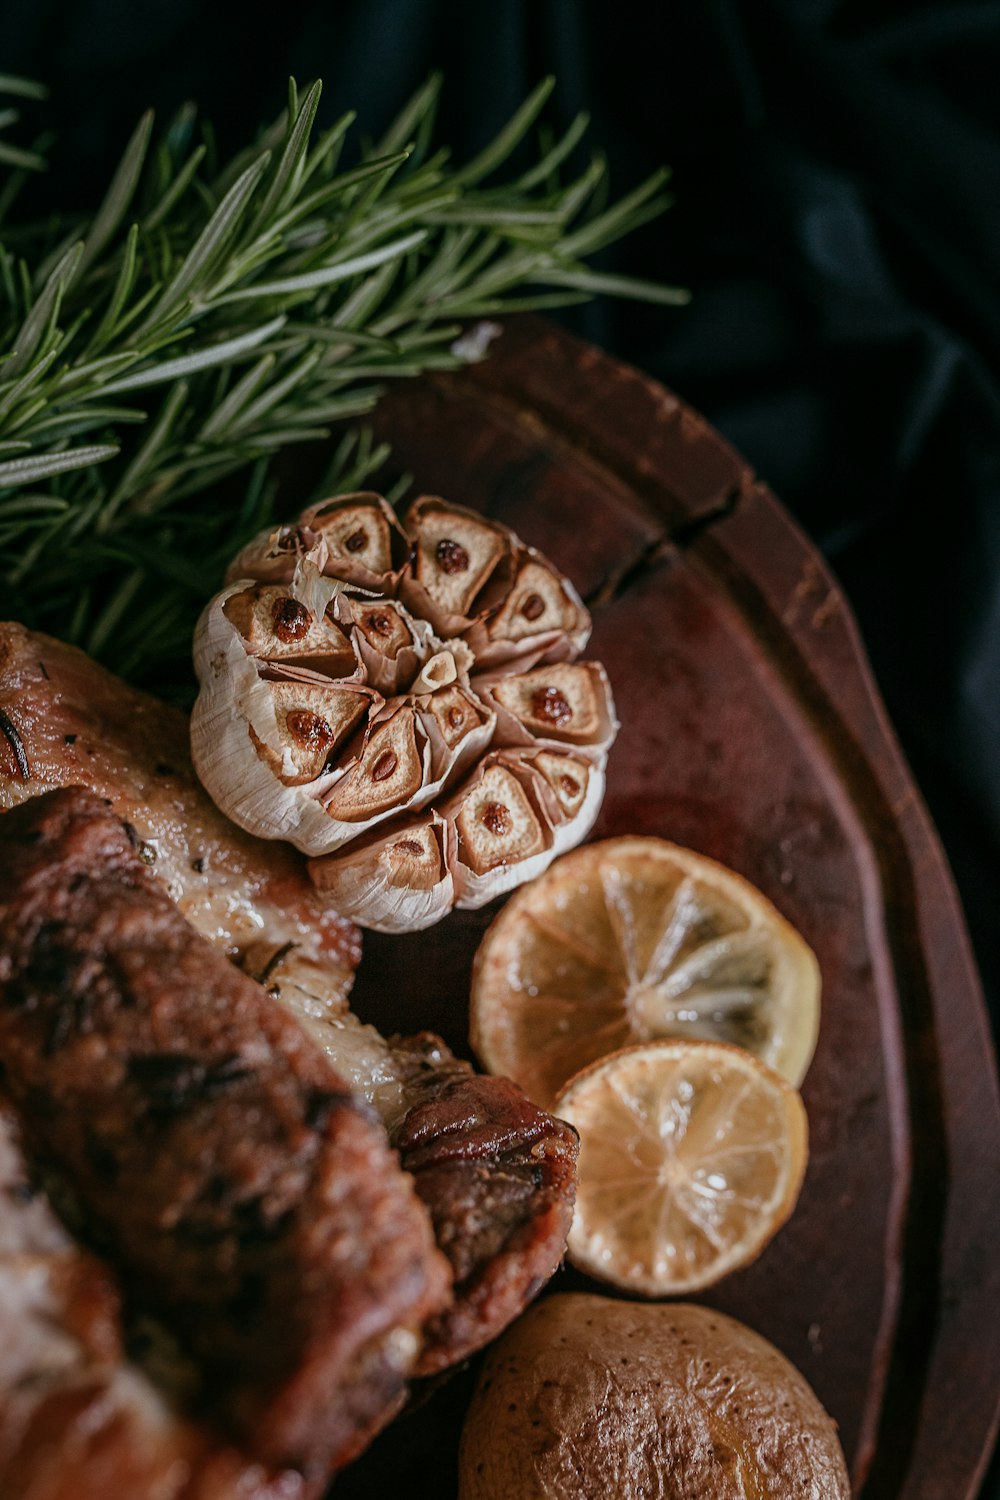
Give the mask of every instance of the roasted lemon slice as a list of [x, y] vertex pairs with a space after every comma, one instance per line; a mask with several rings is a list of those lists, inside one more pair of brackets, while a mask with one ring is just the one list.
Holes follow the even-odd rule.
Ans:
[[512, 1077], [537, 1103], [549, 1108], [560, 1086], [581, 1068], [623, 1046], [668, 1037], [725, 1041], [748, 1049], [796, 1086], [802, 1081], [815, 1047], [819, 1017], [820, 978], [816, 958], [802, 938], [755, 887], [713, 860], [656, 838], [621, 838], [590, 845], [558, 859], [545, 874], [516, 894], [488, 930], [475, 960], [471, 1004], [471, 1042], [488, 1071]]
[[581, 1270], [630, 1292], [654, 1297], [688, 1293], [707, 1287], [755, 1258], [789, 1216], [798, 1196], [808, 1155], [807, 1115], [797, 1092], [756, 1058], [739, 1048], [711, 1042], [662, 1041], [627, 1048], [596, 1063], [575, 1077], [558, 1096], [554, 1110], [578, 1130], [581, 1140], [576, 1211], [568, 1242], [570, 1258]]

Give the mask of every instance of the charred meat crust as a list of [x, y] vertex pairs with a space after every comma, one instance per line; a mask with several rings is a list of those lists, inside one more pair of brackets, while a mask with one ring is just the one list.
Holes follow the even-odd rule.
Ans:
[[219, 1378], [227, 1417], [261, 1459], [315, 1473], [335, 1468], [351, 1457], [399, 1406], [417, 1349], [420, 1324], [447, 1302], [447, 1269], [434, 1248], [428, 1218], [374, 1120], [294, 1022], [187, 924], [144, 866], [127, 829], [97, 797], [78, 788], [50, 793], [0, 818], [0, 1060], [30, 1148], [66, 1172], [96, 1231], [124, 1272], [131, 1295], [166, 1313], [186, 1343]]
[[0, 1495], [38, 1500], [212, 1500], [313, 1500], [317, 1490], [291, 1471], [271, 1474], [212, 1431], [181, 1416], [125, 1356], [118, 1286], [110, 1270], [70, 1240], [40, 1187], [32, 1181], [19, 1142], [16, 1118], [6, 1102], [0, 1098]]
[[454, 1301], [428, 1324], [417, 1373], [431, 1376], [487, 1343], [514, 1319], [548, 1280], [561, 1262], [574, 1206], [578, 1137], [572, 1127], [535, 1107], [510, 1080], [475, 1075], [467, 1063], [443, 1054], [436, 1038], [425, 1034], [395, 1044], [397, 1055], [409, 1055], [413, 1072], [408, 1092], [415, 1100], [393, 1138], [405, 1169], [414, 1176], [418, 1192], [430, 1212], [437, 1242], [449, 1259], [455, 1278]]

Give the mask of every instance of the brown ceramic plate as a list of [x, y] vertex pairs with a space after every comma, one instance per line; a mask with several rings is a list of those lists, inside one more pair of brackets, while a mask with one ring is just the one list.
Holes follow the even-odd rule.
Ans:
[[[752, 1324], [797, 1364], [838, 1423], [856, 1489], [868, 1499], [973, 1500], [995, 1435], [1000, 1379], [1000, 1236], [996, 1208], [1000, 1112], [982, 996], [957, 899], [932, 826], [897, 747], [845, 601], [823, 563], [768, 491], [702, 418], [643, 376], [534, 319], [511, 323], [482, 367], [397, 390], [377, 411], [377, 432], [393, 444], [393, 469], [411, 471], [418, 487], [482, 509], [510, 524], [570, 574], [596, 615], [591, 652], [608, 666], [622, 722], [597, 835], [660, 834], [722, 860], [758, 884], [818, 952], [825, 987], [820, 1045], [803, 1089], [812, 1131], [810, 1168], [796, 1214], [759, 1261], [702, 1299]], [[404, 939], [367, 936], [356, 1007], [387, 1030], [435, 1029], [467, 1051], [467, 992], [471, 960], [491, 909]], [[336, 1496], [453, 1496], [458, 1434], [473, 1372], [464, 1371], [401, 1420], [336, 1485]], [[582, 1288], [584, 1278], [561, 1273], [557, 1285]]]

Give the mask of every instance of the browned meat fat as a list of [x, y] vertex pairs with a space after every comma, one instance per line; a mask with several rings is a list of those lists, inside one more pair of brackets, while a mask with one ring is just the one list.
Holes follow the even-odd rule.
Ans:
[[383, 1130], [289, 1016], [190, 928], [144, 866], [123, 823], [89, 792], [73, 789], [46, 794], [0, 819], [0, 1061], [30, 1149], [65, 1173], [100, 1239], [124, 1272], [131, 1295], [162, 1312], [217, 1380], [228, 1418], [260, 1458], [316, 1475], [344, 1463], [397, 1408], [418, 1353], [420, 1324], [447, 1303], [448, 1270], [435, 1249], [427, 1214], [386, 1143]]

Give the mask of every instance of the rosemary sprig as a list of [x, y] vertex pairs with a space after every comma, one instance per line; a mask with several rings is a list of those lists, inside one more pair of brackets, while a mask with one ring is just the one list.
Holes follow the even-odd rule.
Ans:
[[[327, 436], [331, 422], [369, 412], [386, 381], [463, 363], [471, 343], [457, 338], [465, 321], [519, 308], [554, 307], [603, 291], [668, 303], [684, 300], [679, 290], [592, 271], [589, 258], [666, 207], [662, 171], [617, 203], [604, 206], [604, 164], [598, 157], [569, 182], [559, 175], [587, 126], [582, 116], [527, 169], [498, 183], [495, 176], [534, 127], [552, 86], [548, 79], [533, 92], [490, 146], [461, 168], [431, 145], [440, 80], [434, 78], [414, 97], [380, 142], [343, 164], [350, 114], [317, 135], [318, 82], [301, 94], [291, 82], [287, 109], [254, 145], [223, 166], [215, 161], [210, 136], [197, 141], [194, 112], [184, 109], [154, 144], [151, 115], [140, 120], [99, 209], [89, 222], [0, 230], [0, 557], [4, 612], [78, 642], [132, 679], [185, 681], [192, 624], [233, 549], [274, 515], [269, 462], [285, 446]], [[340, 483], [358, 482], [378, 458], [356, 433], [340, 451]], [[242, 500], [222, 502], [212, 488], [241, 469], [251, 474]], [[0, 148], [0, 165], [27, 170], [16, 148]]]
[[[48, 93], [40, 83], [0, 73], [0, 132], [5, 131], [18, 124], [21, 118], [21, 111], [17, 105], [4, 102], [9, 99], [31, 100], [36, 101], [44, 99]], [[46, 165], [44, 154], [37, 149], [27, 149], [0, 138], [0, 165], [22, 172], [44, 170]]]

